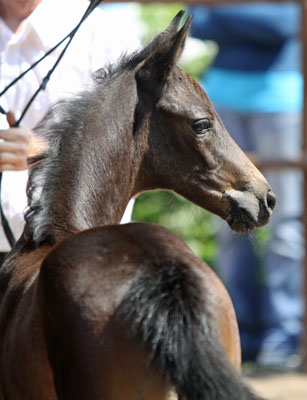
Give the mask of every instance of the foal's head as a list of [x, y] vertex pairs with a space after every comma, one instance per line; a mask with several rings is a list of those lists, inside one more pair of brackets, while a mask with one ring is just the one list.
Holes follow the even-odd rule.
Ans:
[[149, 46], [151, 50], [147, 56], [139, 65], [136, 72], [138, 103], [136, 111], [136, 135], [142, 135], [147, 132], [146, 142], [147, 148], [141, 169], [142, 184], [149, 189], [159, 187], [173, 190], [200, 206], [226, 219], [232, 229], [238, 232], [245, 232], [268, 222], [276, 201], [272, 190], [263, 176], [233, 141], [229, 135], [205, 92], [196, 82], [178, 67], [176, 63], [182, 52], [191, 20], [191, 16], [179, 31], [178, 26], [183, 13], [179, 13], [165, 31], [155, 38]]
[[123, 57], [118, 65], [108, 70], [97, 71], [94, 87], [71, 99], [64, 100], [52, 107], [35, 131], [49, 143], [45, 152], [34, 158], [28, 184], [29, 206], [26, 216], [26, 234], [37, 245], [47, 240], [53, 241], [68, 234], [93, 227], [118, 222], [130, 197], [141, 191], [160, 188], [173, 190], [200, 206], [224, 218], [235, 231], [244, 232], [268, 222], [275, 204], [275, 197], [265, 179], [229, 136], [206, 94], [199, 85], [176, 65], [184, 46], [191, 19], [178, 31], [178, 26], [182, 16], [181, 11], [165, 31], [159, 35], [141, 51], [130, 57]]

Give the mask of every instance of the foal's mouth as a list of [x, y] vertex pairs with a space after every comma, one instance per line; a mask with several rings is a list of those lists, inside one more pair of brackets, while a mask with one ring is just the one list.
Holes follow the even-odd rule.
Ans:
[[259, 226], [255, 220], [248, 211], [244, 209], [240, 209], [230, 213], [226, 220], [228, 223], [231, 229], [237, 233], [244, 233], [249, 232], [253, 230]]
[[228, 214], [225, 219], [232, 230], [238, 233], [245, 233], [251, 231], [268, 223], [271, 217], [276, 201], [275, 195], [274, 195], [269, 188], [267, 191], [263, 191], [257, 195], [251, 191], [246, 190], [242, 191], [238, 191], [238, 190], [226, 193], [225, 191], [223, 194], [223, 198], [227, 200], [228, 205], [227, 210]]
[[[228, 215], [226, 219], [231, 229], [237, 233], [245, 233], [253, 230], [258, 227], [263, 224], [254, 216], [259, 216], [259, 202], [251, 202], [239, 200], [229, 195], [228, 200], [229, 202]], [[249, 203], [250, 208], [247, 207], [247, 203]]]

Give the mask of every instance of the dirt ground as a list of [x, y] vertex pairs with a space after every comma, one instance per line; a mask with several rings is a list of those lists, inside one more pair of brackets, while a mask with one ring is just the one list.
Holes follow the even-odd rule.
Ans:
[[245, 378], [249, 384], [254, 390], [254, 392], [263, 397], [267, 400], [307, 400], [307, 374], [292, 373], [290, 374], [270, 374], [261, 376], [247, 377]]

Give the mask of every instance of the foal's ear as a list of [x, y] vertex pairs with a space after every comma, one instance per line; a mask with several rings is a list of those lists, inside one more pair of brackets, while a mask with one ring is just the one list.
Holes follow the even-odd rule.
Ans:
[[153, 52], [160, 46], [165, 42], [171, 40], [172, 36], [176, 33], [177, 33], [180, 22], [185, 12], [181, 9], [173, 19], [169, 26], [162, 32], [154, 38], [148, 46], [148, 50], [150, 50]]
[[192, 20], [192, 15], [190, 15], [185, 23], [178, 32], [178, 27], [183, 13], [182, 11], [177, 14], [167, 29], [155, 38], [151, 45], [156, 42], [157, 45], [153, 49], [151, 54], [143, 61], [137, 74], [137, 77], [143, 81], [152, 82], [156, 85], [160, 86], [164, 84], [170, 72], [177, 62], [182, 53]]

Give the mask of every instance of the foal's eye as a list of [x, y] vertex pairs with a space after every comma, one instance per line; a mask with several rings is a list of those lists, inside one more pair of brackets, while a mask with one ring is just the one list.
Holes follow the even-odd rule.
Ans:
[[212, 126], [210, 120], [206, 118], [195, 121], [191, 126], [193, 131], [196, 135], [201, 135], [207, 132]]

